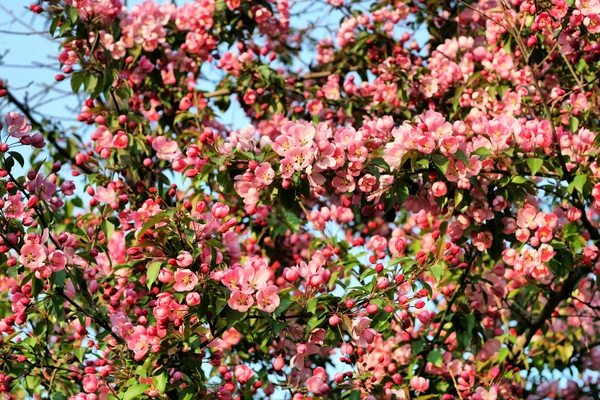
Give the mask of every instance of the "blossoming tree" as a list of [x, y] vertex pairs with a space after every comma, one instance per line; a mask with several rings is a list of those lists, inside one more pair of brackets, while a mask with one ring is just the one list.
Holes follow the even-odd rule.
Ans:
[[[47, 19], [64, 79], [83, 100], [75, 132], [62, 128], [62, 122], [39, 118], [5, 81], [0, 86], [0, 103], [6, 106], [0, 148], [0, 397], [92, 400], [150, 398], [187, 399], [448, 399], [599, 398], [600, 353], [599, 224], [600, 211], [599, 120], [600, 0], [378, 0], [289, 1], [285, 0], [201, 0], [127, 5], [118, 0], [48, 0], [31, 5], [31, 11]], [[221, 116], [234, 103], [245, 112], [249, 125], [230, 130]], [[200, 90], [198, 82], [217, 71], [222, 78], [211, 91]], [[422, 50], [413, 39], [416, 30], [429, 31], [428, 46]], [[327, 18], [310, 22], [306, 15], [316, 10]], [[25, 160], [18, 146], [32, 147], [30, 160]], [[82, 135], [84, 123], [91, 126], [91, 136]]]

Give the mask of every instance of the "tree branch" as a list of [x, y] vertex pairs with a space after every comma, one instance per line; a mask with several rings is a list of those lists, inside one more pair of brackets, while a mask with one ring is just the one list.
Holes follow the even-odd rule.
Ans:
[[[207, 92], [203, 93], [203, 98], [210, 98], [222, 96], [227, 96], [237, 92], [234, 89], [222, 88], [216, 90], [212, 92]], [[314, 79], [324, 78], [329, 76], [333, 73], [330, 71], [322, 71], [318, 72], [313, 72], [297, 78], [294, 80], [300, 82], [305, 80]]]
[[[33, 116], [29, 107], [25, 104], [19, 101], [11, 92], [7, 90], [7, 95], [8, 101], [17, 107], [28, 119], [33, 127], [42, 131], [44, 131], [44, 126]], [[58, 153], [66, 159], [72, 162], [70, 153], [66, 149], [59, 145], [54, 134], [49, 134], [48, 132], [44, 132], [46, 133], [45, 137], [56, 149]], [[93, 172], [90, 168], [83, 164], [81, 165], [77, 165], [73, 163], [77, 168], [81, 169], [84, 173], [89, 174]]]

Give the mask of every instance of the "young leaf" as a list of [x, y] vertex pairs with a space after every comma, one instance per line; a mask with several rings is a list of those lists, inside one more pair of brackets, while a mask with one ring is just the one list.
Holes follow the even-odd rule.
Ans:
[[432, 157], [434, 163], [440, 170], [444, 175], [446, 175], [449, 164], [449, 160], [446, 156], [438, 154], [434, 154]]
[[439, 282], [443, 273], [443, 266], [440, 264], [435, 264], [429, 268], [434, 277], [436, 282]]
[[587, 176], [584, 174], [579, 174], [574, 178], [573, 183], [573, 187], [581, 193], [583, 194], [583, 188], [587, 181]]
[[529, 168], [532, 175], [535, 176], [538, 171], [540, 170], [543, 165], [543, 160], [538, 158], [528, 158], [526, 162]]
[[161, 394], [163, 394], [165, 390], [168, 380], [168, 374], [166, 370], [162, 369], [160, 369], [161, 373], [152, 377], [152, 381], [154, 386], [159, 392]]
[[128, 400], [137, 398], [151, 387], [151, 385], [147, 384], [135, 384], [131, 386], [130, 386], [128, 390], [124, 393], [122, 395], [121, 399], [124, 400]]
[[147, 282], [147, 287], [150, 289], [152, 285], [156, 280], [159, 274], [162, 265], [162, 261], [157, 261], [150, 264], [147, 270], [146, 278]]

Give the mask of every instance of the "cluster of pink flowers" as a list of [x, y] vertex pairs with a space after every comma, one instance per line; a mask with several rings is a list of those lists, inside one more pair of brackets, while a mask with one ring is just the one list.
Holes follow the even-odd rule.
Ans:
[[212, 274], [212, 277], [226, 286], [231, 292], [230, 298], [228, 302], [229, 306], [233, 309], [242, 312], [246, 312], [255, 304], [260, 309], [267, 312], [273, 312], [280, 305], [280, 299], [278, 295], [279, 290], [278, 286], [272, 284], [273, 274], [266, 259], [259, 257], [253, 257], [246, 260], [243, 265], [237, 263], [221, 271], [217, 271]]
[[288, 282], [295, 283], [301, 278], [303, 279], [307, 289], [319, 290], [328, 283], [332, 274], [331, 270], [327, 268], [327, 258], [322, 251], [317, 251], [311, 254], [311, 259], [307, 264], [305, 261], [301, 261], [298, 265], [284, 268], [283, 276]]
[[57, 272], [64, 269], [68, 261], [68, 257], [63, 251], [59, 250], [50, 251], [44, 244], [48, 241], [47, 232], [41, 237], [36, 234], [30, 234], [26, 235], [23, 246], [21, 248], [19, 261], [26, 267], [34, 271], [38, 279], [48, 278], [53, 272]]
[[[154, 314], [157, 320], [157, 327], [153, 326], [145, 327], [142, 325], [133, 325], [127, 316], [122, 312], [118, 312], [111, 315], [110, 318], [113, 332], [124, 339], [127, 342], [128, 348], [134, 352], [136, 361], [144, 358], [149, 351], [156, 352], [160, 351], [160, 340], [166, 336], [166, 330], [160, 328], [160, 323], [172, 318], [172, 320], [179, 318], [187, 309], [179, 311], [179, 304], [167, 293], [161, 293], [155, 302], [156, 306], [154, 310]], [[173, 301], [176, 304], [172, 305]]]
[[109, 22], [120, 15], [123, 7], [120, 0], [64, 0], [65, 3], [79, 10], [79, 17], [84, 20], [92, 19], [95, 17], [100, 17], [104, 18], [105, 22]]
[[201, 46], [206, 47], [202, 49], [205, 59], [216, 44], [216, 40], [207, 34], [205, 30], [212, 26], [213, 22], [211, 14], [214, 10], [215, 4], [212, 0], [200, 0], [185, 4], [180, 8], [170, 3], [158, 5], [148, 0], [142, 4], [133, 6], [120, 21], [121, 37], [116, 41], [109, 33], [104, 33], [102, 37], [103, 43], [111, 51], [114, 58], [119, 59], [125, 56], [127, 50], [139, 44], [146, 52], [151, 52], [166, 43], [165, 38], [167, 34], [166, 26], [170, 21], [174, 22], [177, 29], [183, 31], [190, 30], [186, 39], [186, 50], [191, 54], [199, 53]]
[[[555, 230], [559, 228], [559, 221], [557, 216], [552, 213], [538, 212], [536, 208], [531, 204], [527, 204], [518, 211], [518, 218], [515, 222], [514, 218], [505, 218], [503, 221], [505, 234], [515, 233], [517, 240], [525, 243], [529, 243], [531, 247], [523, 247], [520, 252], [512, 248], [503, 251], [503, 260], [505, 264], [513, 267], [516, 274], [520, 274], [529, 275], [536, 279], [543, 281], [547, 281], [552, 277], [552, 273], [545, 264], [553, 259], [555, 253], [553, 248], [549, 243], [552, 239]], [[536, 233], [531, 235], [532, 230]]]
[[319, 230], [325, 229], [326, 223], [330, 221], [340, 223], [347, 223], [352, 221], [354, 217], [352, 209], [342, 205], [338, 206], [332, 204], [331, 207], [324, 206], [317, 210], [311, 210], [309, 214], [309, 219], [314, 229]]
[[[39, 132], [32, 135], [31, 134], [32, 127], [28, 124], [27, 118], [23, 115], [15, 112], [10, 112], [4, 116], [4, 120], [9, 136], [19, 139], [19, 143], [37, 148], [43, 148], [46, 144], [43, 135]], [[10, 146], [5, 143], [0, 146], [0, 150], [4, 152], [8, 150]]]

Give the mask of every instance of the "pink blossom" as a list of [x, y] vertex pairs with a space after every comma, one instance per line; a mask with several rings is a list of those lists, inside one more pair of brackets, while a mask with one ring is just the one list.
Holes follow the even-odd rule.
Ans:
[[306, 385], [309, 391], [316, 395], [325, 395], [329, 391], [329, 387], [323, 379], [322, 377], [318, 376], [312, 376], [306, 380]]
[[182, 268], [188, 267], [189, 266], [193, 263], [193, 259], [191, 254], [190, 253], [186, 251], [182, 251], [177, 257], [176, 261], [178, 266]]
[[440, 181], [436, 182], [432, 185], [432, 190], [435, 197], [439, 197], [444, 196], [447, 192], [447, 188], [445, 183]]
[[256, 293], [257, 306], [261, 309], [266, 312], [273, 312], [278, 307], [280, 303], [280, 299], [278, 295], [278, 286], [272, 285], [264, 289], [259, 290], [257, 294]]
[[252, 377], [254, 373], [249, 367], [245, 365], [241, 365], [236, 367], [234, 374], [237, 380], [242, 384], [244, 384], [249, 381]]
[[50, 269], [54, 272], [56, 272], [60, 271], [64, 269], [67, 263], [67, 258], [66, 254], [62, 251], [58, 250], [56, 250], [51, 253], [50, 252], [49, 261], [49, 265]]
[[212, 206], [211, 211], [212, 215], [217, 219], [221, 219], [225, 217], [229, 214], [229, 206], [223, 204], [219, 202]]
[[34, 180], [31, 180], [26, 183], [26, 186], [28, 190], [37, 194], [41, 198], [46, 201], [50, 201], [53, 195], [56, 191], [56, 186], [53, 182], [48, 179], [45, 179], [42, 174], [37, 174]]
[[93, 374], [86, 374], [83, 379], [83, 387], [84, 391], [88, 393], [92, 393], [96, 391], [98, 388], [98, 381], [97, 377]]
[[114, 138], [112, 144], [114, 148], [123, 149], [127, 148], [129, 141], [128, 137], [126, 133], [120, 130]]
[[35, 269], [43, 266], [45, 261], [47, 257], [45, 249], [43, 245], [26, 242], [21, 249], [20, 262], [26, 267], [33, 269]]
[[239, 290], [234, 290], [231, 295], [230, 300], [229, 298], [228, 304], [231, 308], [240, 312], [246, 312], [254, 303], [254, 299], [249, 295]]
[[174, 290], [180, 292], [193, 290], [198, 282], [198, 278], [195, 273], [188, 269], [178, 269], [174, 274], [175, 283], [173, 287]]
[[374, 341], [377, 334], [377, 331], [370, 327], [371, 319], [366, 317], [358, 317], [352, 321], [352, 337], [358, 345], [362, 347], [366, 347]]
[[4, 206], [4, 213], [6, 217], [11, 218], [20, 218], [25, 215], [24, 211], [25, 207], [22, 201], [22, 196], [21, 192], [17, 192], [15, 195], [9, 196]]
[[32, 128], [27, 123], [26, 117], [18, 113], [14, 112], [10, 112], [6, 114], [4, 120], [6, 124], [9, 135], [10, 135], [16, 138], [21, 138], [28, 135], [31, 131]]
[[114, 189], [113, 189], [112, 185], [110, 185], [106, 188], [100, 186], [96, 188], [96, 192], [94, 196], [94, 199], [101, 203], [106, 204], [110, 204], [116, 201], [116, 194]]
[[297, 353], [291, 358], [290, 362], [290, 366], [296, 366], [299, 370], [303, 370], [305, 367], [305, 359], [309, 356], [315, 354], [319, 352], [319, 347], [313, 343], [309, 342], [307, 343], [303, 343], [297, 344], [296, 349]]
[[164, 160], [172, 160], [178, 157], [181, 153], [176, 142], [163, 136], [160, 136], [153, 139], [152, 143], [152, 147], [157, 153], [157, 158]]
[[428, 390], [429, 386], [429, 381], [422, 377], [414, 376], [410, 381], [411, 387], [418, 392], [423, 392]]
[[256, 168], [255, 173], [256, 179], [261, 185], [266, 186], [272, 183], [275, 176], [275, 172], [269, 163], [265, 162], [260, 165], [260, 166]]

